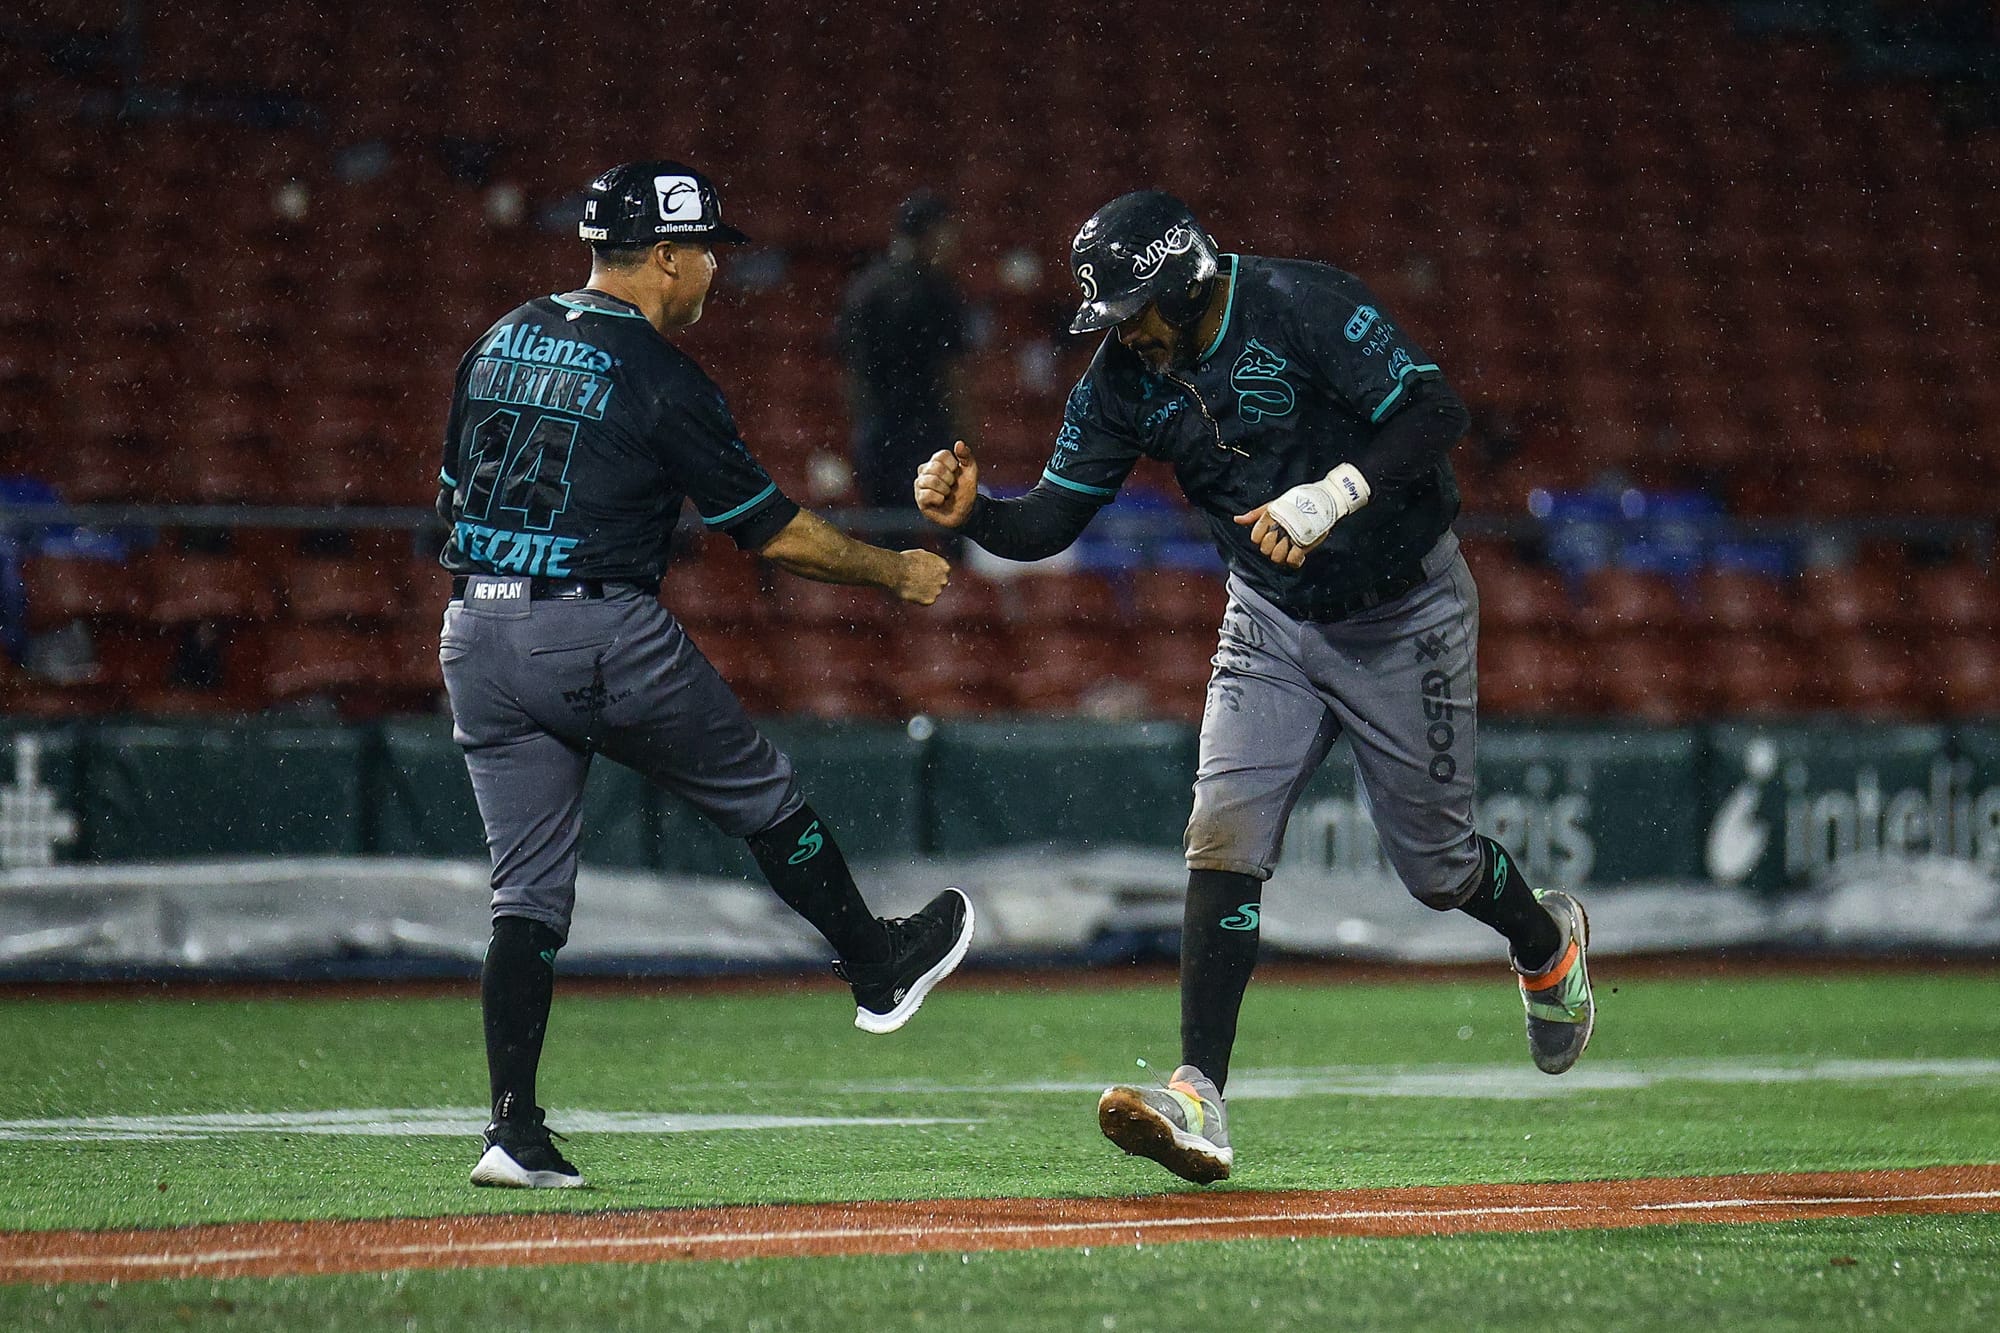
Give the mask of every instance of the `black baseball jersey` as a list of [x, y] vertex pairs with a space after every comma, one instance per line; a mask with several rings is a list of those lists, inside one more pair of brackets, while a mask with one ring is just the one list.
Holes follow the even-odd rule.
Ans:
[[798, 512], [744, 445], [721, 389], [686, 355], [666, 340], [634, 306], [600, 292], [583, 290], [530, 301], [500, 320], [461, 359], [445, 440], [439, 483], [450, 490], [451, 533], [440, 559], [451, 571], [656, 582], [667, 563], [669, 541], [684, 499], [692, 500], [704, 524], [753, 549], [767, 541]]
[[1265, 558], [1234, 518], [1300, 484], [1319, 480], [1340, 463], [1361, 461], [1365, 448], [1421, 381], [1440, 378], [1440, 369], [1395, 325], [1363, 283], [1351, 274], [1318, 262], [1226, 255], [1231, 281], [1227, 309], [1218, 333], [1192, 367], [1156, 375], [1111, 332], [1070, 396], [1045, 482], [1101, 505], [1111, 500], [1140, 456], [1168, 461], [1190, 501], [1201, 511], [1229, 568], [1277, 604], [1297, 613], [1365, 590], [1421, 559], [1456, 517], [1459, 497], [1452, 471], [1442, 455], [1409, 484], [1376, 485], [1370, 503], [1339, 523], [1297, 571]]

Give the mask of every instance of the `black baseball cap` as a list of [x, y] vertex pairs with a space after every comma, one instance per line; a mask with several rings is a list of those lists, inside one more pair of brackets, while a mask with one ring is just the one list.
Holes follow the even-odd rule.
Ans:
[[710, 179], [692, 168], [669, 159], [623, 163], [608, 170], [591, 182], [584, 196], [577, 232], [582, 240], [602, 244], [639, 244], [664, 240], [740, 244], [750, 240], [742, 231], [722, 221], [719, 195]]

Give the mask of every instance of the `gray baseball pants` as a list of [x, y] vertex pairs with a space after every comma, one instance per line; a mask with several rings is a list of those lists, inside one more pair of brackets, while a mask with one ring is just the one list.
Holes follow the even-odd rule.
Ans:
[[1392, 867], [1415, 898], [1438, 911], [1458, 907], [1472, 891], [1481, 860], [1473, 823], [1478, 596], [1454, 534], [1447, 533], [1423, 559], [1425, 581], [1405, 595], [1336, 623], [1296, 621], [1234, 576], [1205, 705], [1193, 807], [1184, 842], [1188, 867], [1269, 878], [1279, 858], [1286, 823], [1306, 784], [1342, 733], [1348, 735], [1361, 791]]
[[[462, 747], [487, 837], [492, 863], [492, 913], [536, 920], [568, 937], [577, 879], [579, 822], [585, 780], [594, 754], [602, 754], [684, 798], [728, 836], [746, 838], [788, 817], [804, 803], [790, 761], [758, 732], [725, 682], [656, 599], [635, 588], [609, 590], [602, 600], [527, 600], [525, 578], [479, 578], [446, 610], [439, 652], [458, 742]], [[481, 585], [514, 586], [521, 596], [480, 595]]]

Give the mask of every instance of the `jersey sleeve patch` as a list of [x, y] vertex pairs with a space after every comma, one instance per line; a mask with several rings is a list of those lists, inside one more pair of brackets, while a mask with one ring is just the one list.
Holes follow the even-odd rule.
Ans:
[[1067, 399], [1052, 458], [1042, 474], [1045, 481], [1057, 487], [1102, 503], [1113, 498], [1141, 454], [1139, 442], [1128, 421], [1129, 414], [1102, 372], [1102, 353], [1089, 372], [1075, 386]]
[[1401, 399], [1409, 383], [1441, 373], [1440, 367], [1434, 363], [1417, 364], [1406, 350], [1399, 347], [1391, 355], [1389, 369], [1395, 380], [1393, 387], [1372, 412], [1370, 417], [1371, 423], [1379, 423], [1392, 412]]

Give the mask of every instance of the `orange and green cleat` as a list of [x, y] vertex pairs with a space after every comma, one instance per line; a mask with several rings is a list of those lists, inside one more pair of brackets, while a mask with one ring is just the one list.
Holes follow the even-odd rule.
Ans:
[[1525, 1007], [1528, 1043], [1535, 1065], [1546, 1074], [1561, 1074], [1571, 1068], [1582, 1055], [1594, 1029], [1594, 1000], [1587, 970], [1588, 921], [1582, 905], [1567, 893], [1552, 890], [1537, 892], [1536, 897], [1549, 911], [1564, 936], [1552, 962], [1539, 972], [1529, 973], [1516, 970]]
[[1223, 1098], [1214, 1083], [1193, 1066], [1184, 1065], [1176, 1069], [1165, 1088], [1118, 1085], [1107, 1089], [1100, 1097], [1098, 1112], [1100, 1127], [1106, 1137], [1128, 1154], [1151, 1159], [1183, 1178], [1203, 1185], [1228, 1178], [1233, 1164], [1233, 1150], [1229, 1147]]

